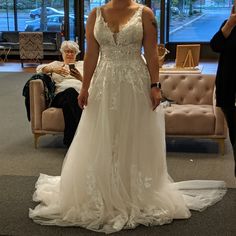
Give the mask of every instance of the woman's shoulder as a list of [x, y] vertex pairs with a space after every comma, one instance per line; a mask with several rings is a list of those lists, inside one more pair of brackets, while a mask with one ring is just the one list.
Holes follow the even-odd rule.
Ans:
[[148, 7], [140, 4], [140, 5], [143, 9], [143, 16], [149, 18], [153, 18], [154, 16], [154, 14], [151, 8]]
[[88, 22], [95, 21], [98, 9], [97, 7], [95, 8], [93, 8], [89, 14], [88, 19], [87, 23]]
[[97, 8], [93, 8], [89, 14], [89, 16], [90, 18], [96, 16], [96, 13], [98, 8], [96, 7]]

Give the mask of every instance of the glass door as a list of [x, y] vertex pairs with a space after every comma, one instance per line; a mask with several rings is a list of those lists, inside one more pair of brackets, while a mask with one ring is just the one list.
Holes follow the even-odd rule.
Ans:
[[[160, 32], [161, 18], [161, 10], [160, 6], [161, 0], [152, 0], [151, 5], [151, 7], [154, 13], [156, 19], [158, 30], [159, 33]], [[160, 34], [158, 33], [158, 42], [160, 42]]]
[[75, 36], [75, 21], [76, 11], [75, 4], [75, 0], [69, 0], [69, 6], [68, 23], [68, 35], [69, 33], [68, 38], [71, 40], [73, 40], [78, 42], [78, 38], [76, 37]]

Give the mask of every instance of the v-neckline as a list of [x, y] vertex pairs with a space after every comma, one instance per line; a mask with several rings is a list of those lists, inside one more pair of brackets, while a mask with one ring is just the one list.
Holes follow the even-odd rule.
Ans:
[[135, 10], [134, 14], [131, 16], [125, 24], [119, 26], [119, 31], [117, 32], [113, 32], [109, 26], [109, 23], [105, 21], [105, 19], [102, 12], [102, 10], [100, 7], [100, 15], [103, 22], [106, 27], [107, 27], [111, 34], [116, 35], [120, 34], [130, 23], [136, 15], [138, 12], [140, 8], [140, 5], [137, 10]]

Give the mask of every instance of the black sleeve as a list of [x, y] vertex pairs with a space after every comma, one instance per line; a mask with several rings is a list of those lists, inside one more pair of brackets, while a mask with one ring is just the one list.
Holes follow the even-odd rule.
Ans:
[[227, 20], [225, 20], [218, 31], [212, 38], [210, 41], [210, 45], [212, 50], [215, 52], [221, 53], [224, 49], [226, 40], [227, 40], [224, 36], [221, 30], [222, 28], [225, 24]]

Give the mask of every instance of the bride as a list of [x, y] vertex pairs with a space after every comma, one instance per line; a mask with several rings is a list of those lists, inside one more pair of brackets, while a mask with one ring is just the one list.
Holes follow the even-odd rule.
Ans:
[[[84, 75], [82, 88], [78, 100], [79, 104], [84, 110], [75, 136], [64, 161], [61, 176], [50, 176], [41, 174], [36, 184], [36, 190], [33, 196], [34, 201], [41, 202], [34, 209], [30, 209], [29, 217], [39, 224], [66, 226], [80, 226], [95, 231], [110, 233], [118, 231], [124, 228], [134, 228], [140, 224], [147, 225], [160, 225], [169, 223], [174, 219], [185, 219], [191, 217], [190, 209], [197, 210], [202, 210], [220, 200], [226, 192], [224, 182], [218, 181], [187, 181], [179, 183], [173, 183], [167, 172], [165, 145], [165, 133], [164, 112], [159, 104], [161, 99], [158, 66], [158, 56], [156, 48], [157, 36], [157, 28], [154, 16], [150, 9], [131, 0], [111, 0], [109, 3], [92, 11], [89, 17], [86, 28], [87, 50], [84, 60]], [[141, 52], [143, 46], [146, 64], [142, 58]]]

